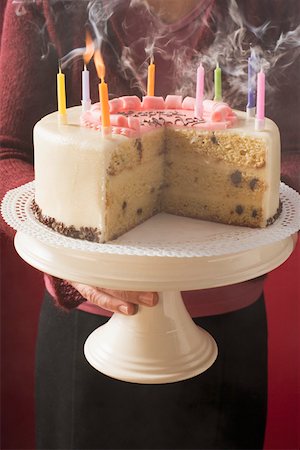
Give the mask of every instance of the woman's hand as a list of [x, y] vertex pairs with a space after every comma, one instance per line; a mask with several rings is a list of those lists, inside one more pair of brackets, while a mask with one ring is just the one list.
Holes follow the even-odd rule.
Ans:
[[96, 287], [91, 286], [76, 282], [72, 282], [68, 282], [85, 298], [90, 302], [106, 310], [113, 312], [119, 312], [126, 315], [132, 315], [136, 313], [138, 309], [138, 305], [149, 306], [149, 307], [157, 305], [158, 300], [158, 294], [154, 292], [144, 292], [126, 291], [114, 290]]

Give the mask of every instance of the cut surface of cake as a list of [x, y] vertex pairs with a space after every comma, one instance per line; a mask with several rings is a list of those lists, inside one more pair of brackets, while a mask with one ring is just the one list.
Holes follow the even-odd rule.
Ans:
[[264, 227], [272, 223], [280, 213], [279, 196], [280, 172], [280, 138], [278, 129], [274, 122], [266, 118], [264, 131], [254, 131], [254, 118], [248, 118], [246, 113], [231, 110], [227, 104], [205, 100], [203, 118], [199, 119], [194, 116], [194, 99], [189, 97], [183, 100], [178, 96], [167, 96], [165, 100], [159, 97], [144, 97], [142, 102], [136, 97], [122, 97], [110, 101], [111, 121], [112, 126], [110, 136], [101, 137], [100, 104], [93, 105], [90, 111], [83, 113], [81, 107], [68, 108], [67, 124], [60, 123], [57, 112], [50, 114], [37, 123], [34, 130], [35, 168], [35, 196], [34, 211], [39, 220], [58, 232], [76, 238], [99, 242], [106, 242], [116, 238], [160, 211], [168, 213], [229, 224], [254, 227]]

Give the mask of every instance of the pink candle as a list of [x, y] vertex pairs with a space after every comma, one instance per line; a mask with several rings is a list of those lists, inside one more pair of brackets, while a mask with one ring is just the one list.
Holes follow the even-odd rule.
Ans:
[[262, 120], [265, 118], [265, 75], [263, 71], [261, 69], [257, 76], [257, 108], [256, 115], [257, 119]]
[[262, 69], [261, 69], [259, 73], [257, 75], [257, 92], [256, 111], [256, 115], [255, 128], [257, 131], [261, 131], [264, 129], [265, 121], [265, 75]]
[[197, 69], [196, 90], [196, 95], [195, 108], [194, 112], [196, 117], [198, 118], [202, 118], [203, 112], [203, 106], [204, 86], [204, 69], [201, 63], [200, 64]]

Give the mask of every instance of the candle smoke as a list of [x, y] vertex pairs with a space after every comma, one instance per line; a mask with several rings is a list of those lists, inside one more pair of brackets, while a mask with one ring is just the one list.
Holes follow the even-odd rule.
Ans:
[[[119, 71], [123, 77], [129, 80], [131, 87], [137, 88], [143, 96], [146, 91], [147, 68], [151, 57], [159, 57], [173, 65], [172, 76], [170, 80], [171, 93], [177, 94], [195, 96], [196, 70], [201, 61], [205, 70], [205, 98], [213, 98], [213, 72], [218, 62], [226, 81], [223, 85], [223, 100], [228, 102], [232, 107], [239, 107], [246, 104], [247, 94], [247, 79], [248, 59], [251, 52], [255, 55], [256, 71], [263, 69], [266, 74], [266, 101], [270, 102], [274, 91], [280, 89], [281, 84], [290, 82], [288, 75], [290, 65], [300, 56], [300, 25], [281, 34], [276, 35], [277, 25], [269, 21], [257, 27], [247, 23], [235, 0], [229, 0], [227, 14], [222, 14], [222, 20], [215, 16], [213, 11], [200, 22], [196, 19], [189, 29], [189, 34], [193, 35], [205, 19], [207, 27], [212, 27], [214, 35], [212, 42], [207, 49], [198, 52], [187, 45], [187, 36], [177, 38], [177, 33], [169, 33], [169, 29], [152, 13], [152, 23], [143, 31], [148, 34], [141, 35], [129, 46], [124, 46], [120, 54], [111, 41], [109, 35], [108, 25], [110, 18], [124, 7], [124, 0], [79, 0], [86, 6], [88, 15], [88, 24], [93, 33], [95, 46], [101, 49], [103, 43], [108, 46], [116, 59]], [[68, 66], [77, 58], [82, 58], [84, 48], [74, 49], [61, 59], [62, 69]], [[128, 0], [128, 6], [133, 16], [138, 9], [145, 8], [149, 13], [149, 6], [146, 0]], [[36, 2], [33, 0], [14, 0], [17, 14], [24, 14], [27, 4]], [[77, 6], [75, 1], [69, 3], [65, 11], [74, 10]], [[124, 31], [128, 31], [130, 25], [125, 17], [122, 26]], [[165, 77], [164, 73], [157, 73], [158, 77]], [[270, 33], [277, 37], [270, 40]], [[207, 6], [211, 2], [207, 1], [202, 3]], [[141, 61], [141, 47], [144, 51]], [[55, 4], [58, 0], [53, 0], [49, 2]], [[44, 51], [43, 58], [48, 53]]]

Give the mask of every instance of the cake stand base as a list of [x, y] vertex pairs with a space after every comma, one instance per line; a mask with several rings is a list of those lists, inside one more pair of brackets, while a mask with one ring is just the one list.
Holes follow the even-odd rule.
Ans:
[[159, 301], [157, 306], [152, 308], [140, 307], [137, 315], [131, 316], [126, 316], [119, 314], [114, 314], [108, 323], [95, 330], [88, 338], [85, 343], [84, 352], [89, 363], [97, 370], [111, 377], [125, 381], [139, 383], [149, 383], [153, 384], [174, 382], [190, 378], [207, 370], [214, 362], [217, 356], [217, 345], [209, 333], [194, 324], [184, 305], [180, 292], [176, 291], [159, 292]]

